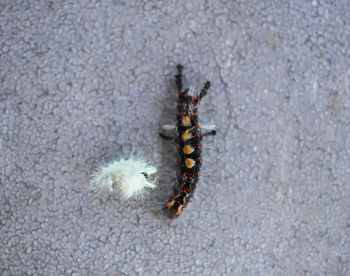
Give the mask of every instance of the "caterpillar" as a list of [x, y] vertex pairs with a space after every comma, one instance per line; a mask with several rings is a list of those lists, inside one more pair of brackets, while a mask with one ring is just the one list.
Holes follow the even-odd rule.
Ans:
[[144, 158], [142, 153], [134, 153], [134, 150], [132, 153], [116, 159], [106, 164], [101, 164], [92, 175], [91, 179], [88, 184], [89, 186], [89, 190], [97, 194], [104, 193], [110, 193], [118, 190], [124, 199], [135, 198], [142, 198], [145, 192], [145, 188], [155, 189], [158, 179], [151, 176], [156, 173], [157, 169], [148, 161]]
[[[166, 203], [164, 209], [169, 219], [174, 219], [178, 217], [183, 213], [183, 209], [187, 207], [189, 203], [192, 199], [196, 190], [197, 183], [199, 180], [202, 161], [201, 152], [202, 154], [202, 145], [201, 143], [203, 136], [211, 135], [215, 135], [216, 131], [213, 129], [207, 132], [203, 132], [203, 128], [199, 121], [198, 110], [198, 106], [203, 98], [207, 93], [211, 85], [210, 81], [206, 81], [203, 87], [199, 94], [193, 87], [183, 90], [182, 79], [183, 66], [180, 63], [177, 67], [177, 73], [175, 76], [175, 82], [178, 92], [178, 96], [177, 111], [178, 111], [176, 123], [173, 127], [176, 131], [175, 138], [159, 132], [160, 137], [167, 140], [175, 139], [177, 146], [178, 157], [177, 164], [176, 181], [174, 185], [169, 199]], [[167, 129], [172, 128], [168, 126], [163, 128]]]

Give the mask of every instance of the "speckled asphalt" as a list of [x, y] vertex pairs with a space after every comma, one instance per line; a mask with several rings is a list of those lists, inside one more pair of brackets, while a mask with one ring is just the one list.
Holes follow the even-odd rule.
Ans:
[[[0, 275], [333, 275], [350, 275], [350, 2], [346, 0], [282, 1], [215, 1], [211, 0], [179, 1], [25, 1], [1, 0], [0, 8]], [[217, 125], [218, 136], [204, 140], [204, 164], [195, 199], [178, 220], [170, 221], [162, 216], [161, 210], [174, 180], [176, 163], [174, 143], [159, 140], [158, 134], [161, 124], [174, 122], [176, 94], [173, 80], [176, 64], [180, 62], [187, 68], [187, 76], [199, 75], [212, 81], [212, 88], [203, 102], [202, 116]], [[95, 197], [87, 192], [87, 182], [98, 162], [107, 161], [133, 146], [142, 150], [159, 169], [159, 188], [149, 193], [144, 201], [121, 201], [118, 196]]]

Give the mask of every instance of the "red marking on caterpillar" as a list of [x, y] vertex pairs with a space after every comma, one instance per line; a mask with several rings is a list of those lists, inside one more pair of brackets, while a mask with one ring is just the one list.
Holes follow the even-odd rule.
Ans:
[[[199, 180], [199, 173], [202, 161], [201, 154], [202, 148], [201, 141], [203, 137], [200, 124], [199, 123], [199, 117], [197, 113], [199, 103], [206, 94], [210, 86], [210, 82], [207, 81], [202, 89], [199, 93], [192, 88], [182, 89], [182, 74], [183, 66], [178, 64], [176, 78], [175, 80], [178, 91], [178, 102], [177, 107], [178, 113], [177, 117], [175, 142], [178, 144], [177, 153], [178, 151], [178, 169], [176, 173], [176, 181], [169, 199], [165, 205], [165, 210], [169, 218], [172, 219], [176, 218], [182, 214], [183, 210], [190, 202], [196, 190], [196, 185]], [[169, 139], [170, 137], [163, 134], [159, 134], [164, 138]]]

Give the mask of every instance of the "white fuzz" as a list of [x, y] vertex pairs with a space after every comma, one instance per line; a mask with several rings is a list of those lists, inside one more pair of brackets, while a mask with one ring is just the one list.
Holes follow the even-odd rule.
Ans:
[[118, 159], [104, 165], [100, 165], [89, 182], [89, 189], [97, 194], [113, 192], [115, 189], [120, 191], [123, 198], [127, 199], [133, 197], [142, 197], [144, 193], [144, 188], [156, 188], [157, 179], [149, 177], [157, 171], [155, 167], [154, 167], [140, 155], [132, 155], [128, 158]]
[[194, 97], [198, 97], [199, 93], [197, 92], [198, 90], [193, 86], [189, 87], [189, 88], [188, 92], [187, 92], [189, 96]]
[[170, 124], [162, 125], [162, 129], [168, 131], [175, 130], [176, 128], [176, 122], [172, 123], [174, 124]]
[[203, 131], [209, 131], [216, 130], [216, 125], [212, 124], [201, 124], [201, 127]]

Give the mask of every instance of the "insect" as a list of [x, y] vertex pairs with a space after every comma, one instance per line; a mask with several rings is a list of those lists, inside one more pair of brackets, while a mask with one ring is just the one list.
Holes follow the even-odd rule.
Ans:
[[200, 176], [200, 170], [202, 162], [201, 154], [202, 152], [202, 145], [201, 143], [203, 136], [211, 135], [215, 135], [216, 131], [213, 129], [205, 132], [199, 121], [198, 110], [198, 105], [206, 94], [211, 85], [207, 80], [199, 94], [194, 88], [188, 88], [183, 91], [182, 78], [183, 67], [180, 63], [177, 67], [177, 75], [175, 75], [175, 81], [178, 92], [178, 96], [177, 111], [178, 111], [176, 123], [172, 126], [165, 126], [164, 129], [169, 129], [174, 128], [177, 136], [173, 137], [160, 133], [161, 138], [168, 140], [174, 139], [177, 144], [178, 160], [178, 167], [176, 175], [176, 180], [169, 198], [164, 209], [167, 215], [171, 219], [175, 219], [183, 213], [183, 209], [188, 206], [189, 202], [191, 201], [196, 190], [196, 186]]
[[89, 183], [89, 190], [96, 193], [96, 194], [113, 192], [115, 189], [118, 190], [124, 199], [136, 197], [137, 198], [143, 197], [146, 188], [155, 188], [157, 183], [157, 178], [150, 177], [157, 171], [155, 167], [151, 165], [151, 163], [146, 160], [141, 153], [135, 153], [133, 152], [129, 155], [100, 166], [94, 173]]

